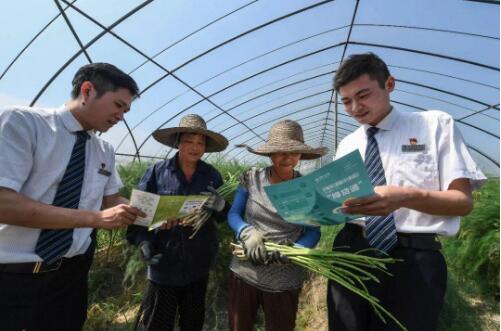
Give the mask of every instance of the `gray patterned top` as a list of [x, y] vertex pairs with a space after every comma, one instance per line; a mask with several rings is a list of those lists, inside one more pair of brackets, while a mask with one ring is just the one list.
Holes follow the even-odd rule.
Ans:
[[[284, 240], [288, 239], [294, 242], [297, 241], [304, 231], [303, 227], [286, 222], [280, 217], [268, 198], [263, 187], [270, 185], [271, 167], [266, 168], [253, 168], [247, 171], [241, 178], [241, 184], [249, 193], [244, 215], [243, 216], [244, 220], [263, 234], [265, 240], [278, 243]], [[242, 261], [234, 256], [229, 267], [238, 277], [264, 291], [273, 292], [278, 292], [300, 288], [306, 277], [306, 271], [293, 263], [264, 265], [256, 265], [249, 261]], [[294, 175], [298, 176], [300, 175], [297, 171]]]

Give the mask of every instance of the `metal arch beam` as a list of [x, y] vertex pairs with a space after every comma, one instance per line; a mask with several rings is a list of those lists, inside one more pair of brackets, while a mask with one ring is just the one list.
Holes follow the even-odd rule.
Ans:
[[448, 33], [453, 34], [457, 34], [467, 36], [477, 37], [496, 40], [499, 40], [499, 38], [492, 36], [486, 35], [455, 30], [441, 29], [418, 26], [401, 25], [385, 24], [362, 23], [358, 23], [353, 26], [363, 26], [380, 27], [384, 27], [399, 28], [417, 30], [423, 30], [428, 31]]
[[[265, 101], [264, 102], [253, 105], [251, 109], [239, 109], [240, 114], [246, 113], [251, 110], [263, 107], [268, 105], [275, 104], [280, 101], [281, 102], [285, 100], [289, 99], [293, 96], [301, 95], [305, 95], [305, 91], [309, 90], [316, 91], [320, 90], [320, 87], [325, 88], [327, 84], [330, 88], [330, 85], [332, 84], [323, 82], [321, 83], [312, 85], [307, 87], [303, 89], [296, 90]], [[204, 117], [214, 110], [211, 110], [201, 115], [203, 117]], [[260, 98], [251, 98], [247, 101], [253, 101]], [[213, 127], [214, 130], [222, 124], [218, 124]], [[228, 112], [236, 108], [232, 107], [227, 109]], [[212, 121], [212, 117], [205, 121], [208, 122]]]
[[354, 127], [355, 129], [361, 126], [359, 125], [358, 125], [351, 123], [340, 120], [339, 119], [339, 123], [340, 123]]
[[[301, 120], [324, 114], [326, 111], [310, 115], [297, 119], [295, 119], [295, 121], [300, 122]], [[262, 126], [279, 120], [287, 116], [280, 116], [264, 123], [262, 123], [258, 126]], [[223, 157], [228, 156], [230, 152], [231, 152], [236, 149], [235, 148], [234, 146], [233, 148], [229, 150], [223, 154]], [[255, 138], [250, 138], [252, 139], [248, 139], [241, 143], [245, 144], [254, 139]], [[258, 143], [253, 143], [255, 144], [251, 144], [250, 146], [254, 146]], [[236, 154], [239, 155], [244, 149], [241, 150], [241, 151]], [[236, 155], [232, 156], [235, 157]]]
[[[216, 104], [206, 96], [201, 93], [195, 88], [178, 77], [172, 72], [160, 64], [155, 61], [143, 52], [133, 45], [112, 31], [110, 30], [107, 32], [119, 40], [123, 43], [158, 67], [163, 70], [178, 81], [200, 96], [203, 100], [208, 102], [227, 115], [245, 127], [247, 127], [247, 125], [239, 120], [239, 119], [230, 114], [218, 105]], [[72, 7], [81, 14], [102, 28], [105, 29], [107, 28], [92, 17], [88, 15], [82, 11], [78, 8]], [[141, 144], [137, 152], [139, 157], [139, 152], [146, 142], [152, 135], [154, 133], [150, 133]], [[264, 139], [258, 135], [251, 129], [249, 130], [255, 134], [264, 141]], [[61, 0], [66, 1], [67, 0]]]
[[[350, 24], [350, 27], [347, 36], [346, 41], [344, 45], [342, 54], [341, 58], [339, 62], [341, 64], [344, 60], [347, 48], [348, 47], [356, 16], [359, 4], [359, 0], [356, 0]], [[332, 101], [334, 98], [334, 109], [335, 107], [334, 114], [334, 125], [337, 126], [338, 101], [338, 97], [337, 92], [333, 87], [330, 99]], [[328, 118], [328, 112], [325, 119], [324, 129], [327, 122]], [[328, 110], [329, 112], [332, 105], [330, 102]], [[335, 142], [335, 143], [337, 147], [337, 142]]]
[[[328, 147], [328, 143], [329, 144], [334, 144], [335, 140], [335, 138], [329, 136], [325, 136], [323, 140], [322, 141], [322, 136], [316, 136], [318, 137], [314, 137], [306, 141], [311, 145], [313, 145], [318, 143], [319, 146], [324, 147]], [[327, 144], [327, 145], [324, 145], [324, 143]], [[330, 152], [330, 149], [329, 150]]]
[[[232, 11], [221, 16], [210, 22], [190, 33], [178, 40], [166, 47], [152, 56], [153, 59], [157, 57], [169, 49], [180, 43], [185, 40], [201, 31], [217, 22], [222, 20], [227, 17], [257, 2], [259, 0], [254, 0], [250, 2], [239, 7]], [[129, 72], [129, 75], [133, 73], [150, 61], [147, 60], [142, 63], [134, 68]]]
[[[213, 93], [206, 97], [207, 99], [213, 97], [213, 96], [233, 87], [247, 80], [271, 70], [273, 70], [279, 67], [309, 56], [311, 56], [319, 53], [339, 46], [344, 43], [340, 43], [342, 44], [337, 44], [326, 47], [290, 60], [284, 62], [247, 77], [241, 80], [231, 84]], [[176, 116], [183, 112], [188, 110], [200, 103], [202, 101], [199, 101], [186, 108], [182, 109], [184, 110], [176, 114]], [[151, 133], [141, 144], [139, 147], [141, 149], [148, 139], [151, 138]], [[165, 121], [162, 125], [157, 128], [159, 128], [169, 121]], [[217, 117], [223, 115], [221, 113], [216, 116]], [[144, 89], [142, 93], [146, 92]], [[156, 84], [155, 82], [151, 84]], [[158, 82], [159, 80], [155, 81]], [[231, 117], [233, 116], [229, 115]]]
[[[317, 75], [288, 84], [285, 85], [273, 90], [249, 99], [231, 108], [227, 109], [228, 112], [246, 103], [257, 99], [264, 96], [272, 93], [304, 82], [310, 80], [318, 78], [332, 73], [332, 71]], [[168, 104], [185, 93], [184, 91], [183, 93], [176, 96], [160, 106], [153, 111], [135, 125], [132, 129], [133, 130], [151, 116], [163, 108]], [[243, 95], [245, 96], [253, 93], [258, 90], [264, 88], [270, 84], [265, 85], [260, 87], [256, 89], [251, 91], [247, 94]], [[120, 147], [127, 137], [127, 135], [123, 137], [118, 145], [117, 149]], [[193, 104], [189, 106], [192, 106], [183, 110], [185, 111], [197, 105], [198, 103]], [[233, 100], [232, 100], [222, 105], [224, 106]], [[205, 122], [211, 122], [212, 118]], [[293, 75], [286, 78], [287, 79], [296, 75]], [[306, 71], [302, 72], [299, 74], [301, 74], [310, 70]], [[273, 84], [277, 82], [277, 81], [270, 83]], [[236, 98], [243, 97], [240, 96]], [[164, 122], [165, 124], [169, 122]], [[176, 116], [180, 114], [178, 113]]]
[[[457, 120], [461, 121], [469, 117], [471, 117], [477, 114], [480, 114], [490, 109], [497, 109], [498, 111], [500, 110], [495, 107], [497, 107], [501, 104], [498, 103], [498, 104], [487, 107], [484, 108], [480, 110], [466, 116], [460, 118]], [[497, 119], [498, 121], [500, 120], [498, 119]]]
[[335, 135], [332, 135], [332, 136], [328, 133], [324, 134], [323, 132], [322, 135], [313, 136], [305, 140], [306, 143], [313, 145], [318, 144], [318, 146], [325, 147], [330, 146], [328, 145], [335, 142]]
[[[187, 65], [192, 62], [210, 53], [217, 49], [245, 36], [246, 35], [283, 20], [301, 13], [323, 5], [330, 2], [335, 0], [325, 0], [309, 6], [303, 8], [279, 17], [264, 23], [260, 25], [246, 31], [223, 42], [222, 42], [203, 52], [190, 59], [172, 70], [171, 73], [173, 73]], [[161, 77], [156, 81], [148, 86], [143, 90], [143, 94], [145, 92], [154, 85], [168, 76], [168, 74]]]
[[[323, 91], [314, 93], [294, 100], [267, 109], [259, 113], [253, 115], [243, 120], [245, 122], [252, 119], [259, 117], [266, 114], [270, 112], [293, 104], [310, 98], [324, 94], [331, 91], [333, 89], [331, 89]], [[224, 129], [219, 131], [221, 134], [226, 131], [236, 126], [232, 125]]]
[[[301, 83], [319, 78], [331, 74], [335, 71], [331, 71], [329, 72], [317, 75], [288, 84], [256, 96], [248, 99], [226, 110], [229, 111], [233, 110], [243, 105], [260, 98], [264, 96], [269, 95], [283, 89], [300, 84]], [[207, 120], [207, 122], [209, 122], [215, 119], [221, 115], [219, 114]]]
[[[281, 115], [276, 119], [281, 119], [286, 117], [290, 115], [294, 115], [305, 111], [319, 107], [325, 104], [328, 104], [328, 102], [324, 102], [317, 104], [308, 106], [289, 113], [285, 115]], [[241, 137], [246, 134], [248, 133], [246, 132], [242, 132], [235, 136], [233, 136], [228, 140], [232, 140], [236, 138]], [[259, 128], [264, 125], [266, 125], [270, 123], [270, 121], [266, 121], [268, 122], [265, 122], [255, 126], [254, 128]], [[311, 118], [309, 117], [317, 116], [320, 114], [324, 114], [325, 112], [326, 111], [315, 114], [313, 114], [310, 116], [305, 118]], [[263, 134], [265, 134], [269, 131], [265, 130]], [[299, 121], [303, 119], [303, 118], [294, 120]], [[255, 139], [253, 138], [252, 138], [248, 140]]]
[[[462, 124], [473, 128], [486, 134], [494, 137], [498, 139], [499, 139], [499, 136], [475, 125], [459, 120], [455, 119], [455, 121]], [[391, 102], [394, 103], [400, 104], [405, 106], [423, 111], [428, 111], [428, 109], [427, 109], [409, 104], [397, 101], [398, 100], [392, 99]]]
[[[307, 118], [311, 118], [311, 117], [323, 115], [325, 112], [326, 111], [316, 114], [309, 115], [305, 117], [297, 119], [294, 119], [299, 122], [300, 121]], [[255, 136], [244, 141], [243, 143], [245, 143], [254, 139], [255, 139]], [[267, 129], [261, 132], [263, 133], [260, 134], [264, 135], [268, 133], [268, 129]], [[248, 133], [242, 133], [244, 134], [240, 134], [238, 137], [242, 137]], [[229, 138], [230, 141], [236, 138], [236, 137], [232, 137], [234, 138]], [[256, 128], [263, 126], [261, 124], [260, 126], [256, 126]]]
[[350, 41], [350, 45], [368, 46], [370, 47], [383, 48], [419, 54], [435, 57], [441, 58], [454, 61], [468, 64], [496, 71], [500, 71], [500, 69], [496, 67], [469, 60], [431, 52], [424, 51], [416, 49], [407, 48], [395, 46], [380, 44], [375, 44], [371, 43], [354, 41]]
[[[64, 19], [70, 30], [77, 42], [80, 48], [85, 55], [89, 63], [93, 63], [92, 59], [91, 59], [79, 37], [70, 21], [62, 7], [58, 1], [59, 0], [54, 0], [55, 3], [57, 7]], [[125, 119], [123, 117], [123, 121], [132, 138], [137, 154], [139, 154], [139, 152], [137, 148], [137, 145], [131, 130]], [[141, 162], [139, 155], [138, 156], [138, 161]], [[68, 6], [73, 6], [73, 4], [68, 4]]]
[[[289, 60], [283, 62], [263, 70], [231, 84], [224, 87], [224, 88], [212, 93], [208, 96], [209, 98], [224, 91], [255, 77], [278, 68], [291, 63], [320, 53], [340, 46], [345, 43], [339, 43], [337, 44], [333, 44], [329, 46], [313, 51]], [[141, 93], [144, 93], [153, 86], [155, 85], [166, 77], [168, 76], [164, 75], [146, 87]], [[172, 69], [171, 73], [179, 69], [177, 68], [173, 70]]]
[[[418, 96], [424, 98], [433, 100], [457, 107], [470, 112], [473, 113], [477, 112], [473, 109], [452, 102], [448, 102], [450, 101], [439, 98], [433, 97], [423, 94], [408, 91], [394, 88], [396, 89], [393, 90], [396, 91], [403, 93], [409, 94], [414, 96]], [[499, 120], [499, 119], [487, 114], [480, 114], [482, 115], [492, 119], [500, 121]], [[487, 110], [491, 108], [495, 108], [492, 106], [484, 110], [483, 111]], [[472, 115], [467, 115], [470, 116]]]
[[410, 85], [417, 86], [433, 90], [439, 92], [457, 97], [466, 100], [479, 104], [483, 106], [487, 107], [491, 106], [487, 103], [483, 102], [479, 100], [468, 97], [455, 93], [445, 90], [441, 89], [425, 84], [418, 83], [416, 82], [398, 79], [396, 79], [396, 81], [405, 83]]
[[499, 6], [499, 1], [493, 0], [467, 0], [465, 1], [476, 2], [488, 4], [497, 5]]
[[[321, 102], [316, 104], [301, 108], [293, 112], [290, 112], [285, 115], [281, 115], [280, 118], [286, 117], [289, 116], [319, 107], [325, 105], [326, 105], [330, 102], [327, 101], [325, 102]], [[238, 135], [231, 138], [229, 138], [229, 140], [233, 140], [239, 136], [248, 131], [243, 131], [245, 132], [240, 132]], [[257, 128], [263, 125], [270, 123], [269, 121], [266, 122], [261, 124], [257, 126], [252, 127], [254, 128]], [[261, 115], [267, 113], [265, 112], [263, 113], [261, 113]], [[251, 118], [255, 118], [259, 116], [255, 116]]]
[[275, 52], [296, 44], [301, 43], [307, 40], [318, 36], [323, 34], [342, 29], [349, 26], [343, 26], [341, 27], [331, 29], [300, 39], [266, 52], [258, 55], [252, 58], [240, 63], [221, 72], [195, 85], [197, 87], [206, 83], [211, 80], [220, 76], [234, 69], [258, 59]]
[[307, 140], [319, 137], [321, 138], [323, 136], [327, 136], [326, 133], [331, 134], [335, 134], [335, 131], [331, 129], [326, 129], [325, 132], [317, 133], [319, 132], [313, 132], [309, 131], [305, 133], [305, 138], [303, 139]]
[[[320, 124], [319, 123], [324, 121], [324, 119], [320, 119], [318, 120], [317, 120], [306, 123], [301, 124], [301, 128], [302, 126], [303, 130], [305, 130], [310, 129], [306, 127], [313, 124], [316, 125]], [[333, 127], [335, 127], [331, 124], [328, 124], [328, 126]]]
[[[58, 14], [50, 20], [21, 50], [14, 58], [4, 70], [0, 76], [0, 81], [10, 69], [12, 66], [18, 59], [31, 45], [52, 23], [58, 19], [61, 14]], [[66, 6], [63, 10], [64, 11], [70, 7]], [[72, 4], [76, 2], [77, 0], [72, 0]]]
[[500, 90], [500, 88], [496, 86], [491, 85], [481, 82], [464, 78], [452, 75], [450, 75], [442, 73], [429, 70], [420, 69], [412, 67], [394, 65], [388, 64], [387, 66], [389, 67], [413, 71], [422, 72], [426, 73], [454, 79], [486, 87], [491, 88], [498, 90]]
[[[187, 87], [202, 98], [203, 100], [208, 102], [227, 115], [245, 127], [247, 127], [247, 125], [239, 120], [235, 117], [227, 112], [218, 105], [216, 104], [206, 96], [201, 93], [189, 84], [175, 75], [174, 73], [170, 71], [166, 68], [155, 61], [150, 57], [133, 45], [128, 42], [124, 39], [112, 31], [108, 29], [108, 33], [109, 33], [116, 38], [133, 50], [148, 60], [162, 70]], [[106, 27], [90, 16], [78, 8], [72, 6], [72, 8], [79, 12], [82, 15], [93, 22], [97, 25], [106, 30]], [[139, 157], [139, 152], [146, 142], [152, 135], [152, 134], [148, 135], [138, 149], [138, 155]], [[249, 130], [255, 134], [264, 141], [264, 139], [258, 135], [251, 129]]]
[[[216, 94], [228, 89], [249, 79], [263, 73], [277, 68], [281, 66], [299, 59], [300, 58], [304, 58], [304, 57], [313, 55], [319, 52], [325, 51], [326, 49], [324, 48], [308, 54], [301, 56], [301, 57], [290, 60], [277, 65], [266, 69], [254, 75], [249, 76], [245, 78], [230, 85], [229, 85], [222, 89], [213, 93], [207, 97], [209, 98]], [[338, 45], [333, 45], [326, 48], [328, 49], [342, 45], [344, 45], [344, 43], [342, 43]], [[216, 117], [222, 115], [222, 113], [221, 113], [216, 116]], [[195, 105], [199, 103], [194, 104]]]
[[93, 63], [88, 53], [77, 34], [74, 28], [60, 4], [58, 0], [54, 0], [55, 3], [57, 7], [68, 26], [70, 30], [77, 42], [80, 48], [86, 57], [89, 63]]
[[[233, 98], [223, 104], [226, 105], [234, 101], [247, 96], [251, 95], [256, 92], [260, 90], [286, 80], [293, 77], [298, 76], [303, 74], [314, 70], [332, 65], [337, 64], [337, 62], [333, 62], [313, 67], [306, 70], [300, 71], [293, 74], [273, 81], [260, 86], [250, 91]], [[313, 79], [319, 78], [319, 77], [334, 73], [335, 71], [332, 70], [327, 72], [296, 81], [296, 83], [301, 83], [308, 80]], [[295, 84], [291, 83], [290, 84], [282, 85], [283, 89]], [[276, 90], [272, 90], [273, 93]], [[267, 93], [262, 95], [269, 94]], [[278, 88], [278, 90], [282, 88]]]
[[305, 130], [304, 133], [304, 139], [307, 140], [312, 138], [313, 137], [319, 136], [321, 137], [323, 133], [326, 137], [328, 133], [328, 135], [335, 134], [336, 130], [335, 132], [334, 127], [328, 127], [330, 128], [326, 128], [325, 134], [322, 132], [324, 131], [320, 132], [318, 130], [314, 130], [314, 128], [310, 128], [309, 130]]
[[[85, 49], [87, 49], [106, 34], [108, 30], [110, 30], [120, 24], [129, 17], [137, 12], [153, 1], [154, 0], [145, 0], [144, 2], [137, 6], [127, 13], [121, 17], [109, 26], [106, 31], [102, 31], [84, 46]], [[67, 60], [46, 83], [37, 94], [31, 102], [29, 106], [33, 106], [40, 97], [45, 91], [60, 74], [83, 52], [81, 48], [78, 52], [77, 52]]]

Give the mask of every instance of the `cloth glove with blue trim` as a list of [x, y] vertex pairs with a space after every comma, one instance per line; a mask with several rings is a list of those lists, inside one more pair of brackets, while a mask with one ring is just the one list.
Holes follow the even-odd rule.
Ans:
[[[274, 251], [268, 252], [267, 261], [266, 259], [266, 264], [285, 264], [289, 262], [289, 261], [288, 257], [277, 250], [272, 250]], [[294, 246], [294, 242], [287, 238], [282, 240], [281, 240], [276, 244], [290, 246]]]
[[289, 262], [289, 261], [288, 257], [277, 250], [274, 250], [268, 253], [267, 259], [265, 264], [285, 264]]
[[139, 244], [139, 250], [141, 259], [147, 263], [149, 265], [157, 265], [162, 257], [162, 254], [160, 253], [153, 255], [153, 251], [154, 251], [152, 243], [147, 241], [144, 241]]
[[254, 263], [259, 264], [265, 264], [267, 259], [267, 252], [264, 243], [264, 238], [262, 234], [252, 226], [246, 226], [241, 232], [239, 237], [243, 244], [244, 252], [247, 257]]
[[210, 192], [202, 192], [203, 195], [208, 195], [209, 197], [205, 203], [203, 204], [203, 208], [212, 211], [220, 212], [224, 209], [226, 202], [224, 198], [220, 196], [216, 190], [211, 186], [208, 186], [207, 189]]

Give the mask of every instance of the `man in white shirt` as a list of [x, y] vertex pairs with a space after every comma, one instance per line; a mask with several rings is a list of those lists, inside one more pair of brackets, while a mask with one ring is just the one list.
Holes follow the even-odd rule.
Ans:
[[[365, 161], [368, 172], [375, 187], [375, 194], [369, 197], [347, 200], [344, 209], [344, 213], [368, 215], [363, 219], [348, 223], [336, 237], [333, 247], [349, 246], [349, 251], [356, 251], [367, 248], [376, 248], [401, 261], [388, 266], [392, 276], [378, 274], [381, 283], [367, 282], [370, 293], [379, 298], [381, 305], [391, 313], [409, 330], [427, 331], [436, 329], [446, 287], [447, 267], [441, 252], [437, 235], [454, 235], [459, 229], [459, 217], [468, 214], [473, 208], [472, 189], [478, 187], [485, 181], [485, 177], [473, 161], [451, 116], [441, 111], [411, 112], [398, 111], [390, 103], [390, 93], [395, 89], [395, 79], [391, 76], [385, 63], [373, 53], [365, 53], [352, 56], [341, 65], [334, 80], [334, 87], [339, 94], [347, 112], [362, 125], [342, 140], [336, 152], [336, 159], [358, 148]], [[337, 331], [388, 330], [399, 330], [398, 326], [392, 321], [382, 322], [368, 302], [333, 282], [328, 283], [328, 301], [329, 329]]]
[[142, 211], [127, 205], [128, 201], [119, 196], [118, 191], [122, 184], [115, 168], [114, 150], [111, 145], [96, 136], [95, 131], [105, 132], [121, 120], [139, 91], [133, 79], [112, 65], [103, 63], [97, 63], [84, 66], [78, 70], [73, 79], [72, 99], [59, 109], [47, 109], [23, 107], [13, 107], [4, 111], [0, 117], [0, 330], [81, 330], [86, 318], [87, 298], [87, 278], [95, 246], [95, 229], [117, 229], [131, 224]]

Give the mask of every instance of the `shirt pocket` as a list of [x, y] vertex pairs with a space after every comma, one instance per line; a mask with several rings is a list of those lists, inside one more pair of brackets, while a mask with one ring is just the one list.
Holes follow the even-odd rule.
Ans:
[[437, 173], [437, 165], [436, 158], [427, 150], [424, 151], [402, 153], [398, 161], [399, 162], [396, 166], [395, 164], [397, 185], [402, 186], [406, 186], [417, 187], [427, 189], [439, 189], [438, 185], [439, 179]]
[[89, 177], [89, 183], [87, 191], [86, 189], [86, 194], [85, 198], [87, 206], [98, 206], [98, 210], [100, 206], [101, 206], [104, 194], [105, 188], [110, 178], [110, 177], [105, 175], [99, 174], [96, 169], [91, 169], [92, 172]]

